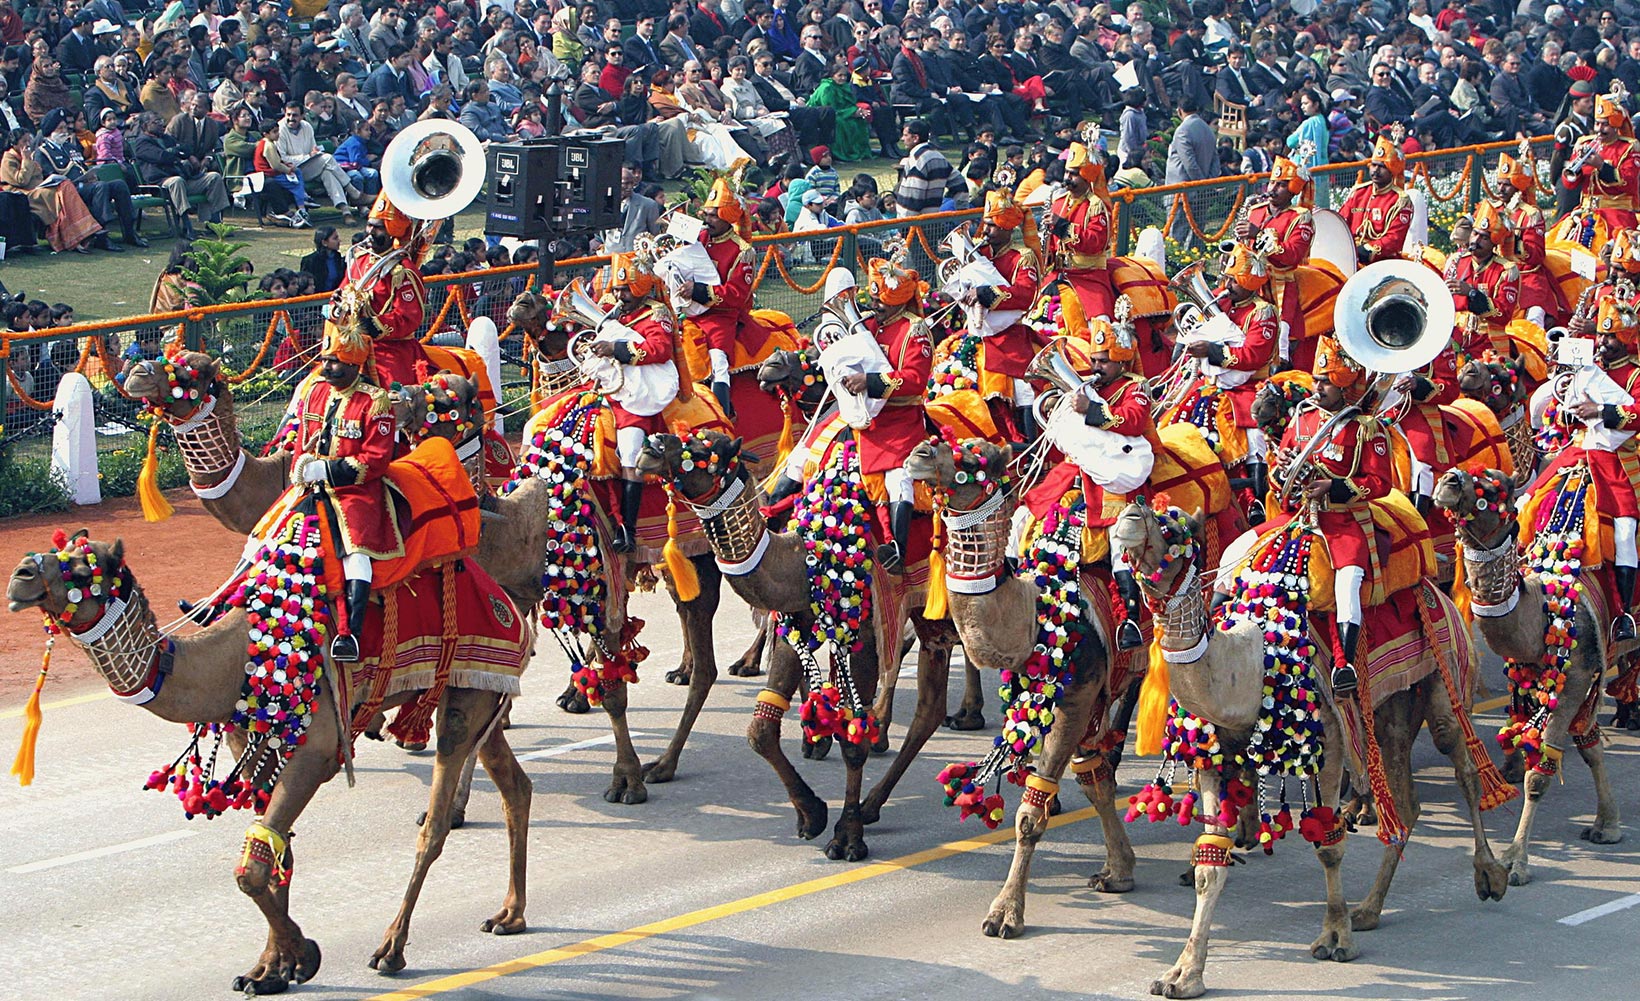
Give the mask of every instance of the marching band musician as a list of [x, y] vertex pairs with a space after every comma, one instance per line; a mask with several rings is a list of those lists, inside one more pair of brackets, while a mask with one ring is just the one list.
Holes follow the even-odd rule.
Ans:
[[[1035, 300], [1040, 283], [1040, 270], [1033, 222], [1026, 230], [1026, 247], [1014, 246], [1014, 232], [1027, 222], [1028, 213], [1015, 203], [1011, 192], [1006, 187], [987, 193], [978, 250], [1009, 283], [1004, 287], [981, 287], [976, 291], [980, 303], [988, 310], [1025, 312]], [[1025, 440], [1035, 439], [1037, 433], [1032, 405], [1035, 393], [1025, 375], [1038, 347], [1031, 328], [1020, 321], [984, 338], [983, 369], [988, 373], [1011, 380], [1012, 400], [1019, 432]]]
[[1509, 357], [1514, 352], [1505, 331], [1515, 314], [1521, 287], [1519, 268], [1504, 256], [1512, 237], [1508, 219], [1491, 201], [1481, 201], [1472, 216], [1472, 232], [1465, 253], [1454, 254], [1446, 284], [1453, 295], [1455, 307], [1460, 313], [1467, 312], [1476, 321], [1458, 347], [1468, 357], [1479, 357], [1489, 347], [1500, 356]]
[[1586, 289], [1587, 301], [1581, 310], [1575, 308], [1568, 322], [1568, 330], [1572, 336], [1586, 336], [1591, 333], [1599, 307], [1608, 299], [1616, 299], [1622, 306], [1632, 303], [1640, 286], [1640, 232], [1626, 230], [1617, 232], [1608, 245], [1609, 259], [1606, 279]]
[[[624, 366], [674, 366], [673, 356], [677, 322], [672, 310], [655, 296], [661, 284], [636, 253], [617, 253], [611, 257], [609, 288], [616, 300], [615, 321], [627, 328], [607, 340], [602, 336], [590, 345], [591, 353], [602, 358], [612, 358]], [[661, 413], [677, 397], [678, 383], [675, 377], [641, 387], [629, 381], [607, 399], [615, 418], [616, 450], [621, 469], [622, 486], [619, 517], [611, 547], [625, 554], [637, 550], [636, 532], [644, 490], [643, 476], [635, 468], [647, 435], [668, 430]]]
[[922, 311], [922, 300], [928, 288], [917, 272], [894, 261], [875, 258], [869, 262], [868, 293], [879, 305], [878, 322], [873, 332], [893, 368], [885, 373], [850, 373], [840, 381], [845, 390], [884, 400], [886, 405], [867, 427], [856, 431], [862, 475], [882, 474], [887, 498], [891, 541], [878, 549], [878, 561], [884, 570], [897, 574], [903, 571], [913, 507], [913, 483], [903, 466], [912, 449], [925, 438], [924, 396], [931, 370], [932, 346]]
[[1105, 166], [1102, 152], [1079, 142], [1071, 142], [1065, 164], [1065, 192], [1054, 199], [1049, 209], [1047, 256], [1057, 275], [1065, 279], [1079, 298], [1084, 313], [1089, 316], [1109, 316], [1114, 306], [1115, 294], [1109, 267], [1112, 231], [1109, 197], [1105, 184]]
[[[1093, 382], [1100, 399], [1091, 399], [1086, 392], [1076, 392], [1072, 405], [1088, 427], [1099, 428], [1127, 437], [1148, 439], [1153, 452], [1160, 449], [1144, 379], [1130, 370], [1137, 356], [1136, 338], [1131, 324], [1114, 325], [1103, 317], [1085, 318], [1079, 307], [1067, 300], [1066, 329], [1070, 336], [1086, 341]], [[1117, 633], [1116, 644], [1118, 650], [1134, 649], [1144, 644], [1139, 624], [1142, 594], [1120, 547], [1110, 544], [1112, 573], [1126, 613]], [[1098, 494], [1090, 490], [1086, 506], [1088, 527], [1109, 530], [1131, 498], [1129, 494], [1110, 491], [1100, 481], [1100, 470], [1083, 469], [1084, 477], [1095, 485]]]
[[1365, 391], [1365, 371], [1330, 337], [1323, 337], [1318, 347], [1314, 370], [1314, 395], [1298, 407], [1276, 454], [1277, 477], [1283, 481], [1297, 474], [1309, 480], [1295, 487], [1287, 509], [1274, 517], [1268, 528], [1280, 527], [1306, 508], [1313, 509], [1316, 529], [1325, 538], [1334, 572], [1334, 595], [1341, 661], [1336, 662], [1331, 674], [1332, 690], [1337, 697], [1353, 697], [1357, 687], [1356, 656], [1362, 618], [1362, 593], [1370, 561], [1365, 527], [1372, 524], [1367, 502], [1387, 495], [1391, 489], [1392, 475], [1388, 441], [1377, 418], [1365, 413], [1338, 424], [1309, 452], [1307, 468], [1295, 471], [1290, 465], [1332, 417], [1348, 403], [1358, 401]]
[[1498, 174], [1500, 184], [1507, 184], [1515, 190], [1504, 207], [1504, 216], [1514, 237], [1513, 256], [1519, 269], [1520, 289], [1517, 311], [1541, 327], [1547, 328], [1560, 322], [1566, 317], [1568, 309], [1557, 279], [1545, 266], [1545, 251], [1547, 228], [1543, 213], [1536, 205], [1535, 161], [1528, 142], [1524, 142], [1518, 159], [1506, 153], [1500, 155]]
[[730, 177], [719, 177], [714, 183], [701, 213], [706, 232], [703, 244], [717, 270], [720, 281], [715, 287], [692, 281], [687, 291], [688, 298], [707, 308], [693, 319], [702, 335], [710, 362], [710, 386], [726, 414], [735, 416], [730, 394], [731, 366], [737, 340], [754, 356], [767, 338], [767, 331], [750, 316], [757, 257], [739, 229], [746, 220], [746, 211]]
[[1355, 238], [1358, 260], [1362, 265], [1400, 256], [1413, 219], [1413, 204], [1404, 189], [1405, 158], [1398, 141], [1399, 129], [1392, 129], [1388, 135], [1380, 135], [1375, 144], [1369, 164], [1369, 180], [1353, 186], [1340, 211]]
[[1246, 217], [1236, 228], [1235, 239], [1250, 246], [1256, 237], [1268, 232], [1270, 281], [1268, 297], [1278, 306], [1281, 326], [1280, 356], [1288, 359], [1293, 367], [1307, 370], [1313, 362], [1314, 343], [1304, 337], [1305, 327], [1297, 269], [1308, 262], [1314, 235], [1314, 224], [1309, 208], [1313, 204], [1314, 184], [1307, 170], [1288, 158], [1278, 157], [1274, 161], [1264, 202], [1253, 206]]
[[[1569, 215], [1557, 229], [1557, 234], [1586, 247], [1598, 248], [1620, 230], [1633, 229], [1637, 224], [1636, 210], [1640, 203], [1640, 153], [1629, 114], [1620, 98], [1612, 95], [1600, 95], [1595, 98], [1593, 134], [1580, 140], [1561, 176], [1563, 187], [1579, 194], [1582, 213]], [[1568, 233], [1563, 231], [1567, 224], [1581, 227], [1580, 231]]]
[[396, 422], [388, 393], [361, 377], [372, 352], [372, 342], [354, 326], [332, 326], [320, 356], [321, 381], [315, 382], [296, 406], [297, 432], [290, 481], [325, 505], [344, 576], [345, 616], [331, 645], [331, 657], [338, 662], [357, 662], [360, 657], [358, 636], [364, 625], [373, 577], [373, 561], [403, 556], [405, 546], [383, 478], [395, 453]]
[[[1602, 403], [1586, 398], [1577, 402], [1565, 402], [1557, 419], [1573, 430], [1573, 440], [1539, 476], [1531, 491], [1535, 496], [1576, 462], [1586, 460], [1597, 507], [1613, 518], [1615, 589], [1620, 608], [1611, 628], [1613, 641], [1631, 640], [1637, 635], [1632, 613], [1638, 565], [1636, 531], [1640, 521], [1640, 482], [1634, 471], [1640, 469], [1639, 446], [1634, 435], [1640, 428], [1640, 403]], [[1606, 375], [1633, 399], [1640, 400], [1640, 360], [1635, 357], [1640, 335], [1640, 321], [1633, 304], [1612, 296], [1601, 300], [1592, 326], [1599, 353], [1599, 362]]]
[[[415, 261], [404, 249], [413, 236], [414, 221], [397, 208], [384, 194], [377, 195], [366, 224], [366, 240], [350, 250], [345, 280], [333, 297], [334, 311], [362, 323], [375, 342], [372, 359], [380, 386], [389, 387], [396, 383], [415, 383], [416, 364], [426, 358], [418, 336], [425, 316], [426, 292]], [[390, 265], [383, 260], [392, 256]]]

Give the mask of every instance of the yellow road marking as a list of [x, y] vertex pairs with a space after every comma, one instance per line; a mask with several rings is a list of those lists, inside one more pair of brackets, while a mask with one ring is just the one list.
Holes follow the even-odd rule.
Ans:
[[[968, 839], [951, 842], [889, 860], [869, 864], [628, 929], [481, 968], [444, 977], [415, 986], [375, 996], [367, 1001], [415, 1001], [518, 973], [536, 969], [769, 906], [941, 860], [1014, 839], [1015, 833], [1011, 826]], [[1097, 814], [1091, 805], [1050, 819], [1051, 828], [1085, 821]]]
[[[105, 690], [93, 692], [50, 702], [42, 702], [41, 707], [42, 711], [48, 711], [112, 698], [112, 691]], [[24, 715], [25, 707], [21, 706], [16, 708], [0, 711], [0, 719], [20, 718]]]

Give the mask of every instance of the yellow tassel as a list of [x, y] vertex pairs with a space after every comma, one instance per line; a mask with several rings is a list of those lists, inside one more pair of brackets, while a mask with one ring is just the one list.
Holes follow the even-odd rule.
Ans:
[[31, 695], [24, 710], [25, 726], [18, 752], [11, 769], [11, 774], [17, 776], [21, 786], [30, 786], [34, 777], [37, 739], [43, 720], [41, 705], [41, 694], [49, 669], [55, 636], [48, 636], [41, 668]]
[[777, 444], [777, 457], [775, 465], [778, 469], [783, 469], [787, 459], [795, 446], [792, 413], [792, 402], [789, 394], [782, 393], [781, 402], [783, 421], [781, 432]]
[[937, 504], [932, 514], [932, 547], [929, 558], [929, 581], [923, 616], [929, 620], [939, 620], [948, 616], [948, 597], [945, 560], [943, 553], [944, 536], [943, 523]]
[[174, 515], [174, 509], [160, 490], [157, 480], [157, 444], [160, 422], [156, 417], [151, 424], [146, 455], [137, 480], [137, 492], [145, 520], [149, 522], [160, 522]]
[[677, 542], [677, 526], [675, 494], [669, 485], [667, 491], [667, 540], [663, 547], [663, 557], [678, 599], [684, 602], [694, 601], [700, 594], [700, 584], [694, 565], [682, 552]]
[[1140, 755], [1158, 755], [1162, 749], [1170, 697], [1170, 683], [1168, 663], [1163, 656], [1160, 642], [1158, 638], [1150, 645], [1148, 669], [1140, 694], [1137, 716], [1136, 753]]

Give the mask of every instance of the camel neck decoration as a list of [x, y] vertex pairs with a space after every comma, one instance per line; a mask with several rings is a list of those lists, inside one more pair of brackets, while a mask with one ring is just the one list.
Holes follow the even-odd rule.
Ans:
[[[809, 572], [809, 611], [813, 621], [806, 636], [797, 630], [794, 618], [779, 613], [776, 632], [798, 652], [810, 690], [800, 712], [805, 738], [815, 744], [831, 736], [861, 746], [876, 742], [880, 731], [877, 721], [862, 701], [848, 663], [848, 654], [862, 649], [862, 633], [871, 619], [874, 560], [870, 554], [872, 511], [862, 486], [856, 450], [852, 442], [845, 444], [837, 462], [824, 468], [794, 508], [792, 521], [802, 543]], [[816, 655], [821, 646], [830, 643], [831, 667], [829, 679], [822, 675]], [[685, 443], [685, 469], [693, 454]]]
[[1085, 508], [1079, 500], [1073, 507], [1058, 506], [1050, 512], [1025, 564], [1041, 591], [1037, 601], [1038, 635], [1032, 651], [1018, 669], [1004, 668], [999, 696], [1005, 707], [1005, 723], [991, 750], [981, 762], [952, 763], [938, 775], [947, 804], [960, 807], [959, 820], [978, 815], [989, 828], [996, 828], [1005, 815], [1001, 796], [984, 792], [1006, 768], [1010, 781], [1026, 786], [1026, 799], [1036, 798], [1043, 807], [1053, 788], [1030, 771], [1032, 762], [1040, 754], [1053, 727], [1059, 703], [1074, 680], [1073, 649], [1086, 639], [1080, 564]]
[[[245, 683], [235, 708], [227, 723], [190, 723], [191, 744], [169, 767], [151, 773], [144, 788], [174, 793], [188, 818], [198, 815], [211, 819], [233, 808], [264, 811], [284, 767], [307, 738], [307, 730], [318, 708], [325, 661], [324, 646], [330, 623], [317, 518], [309, 515], [290, 517], [260, 549], [242, 583], [228, 599], [229, 606], [244, 608], [249, 629]], [[225, 735], [242, 733], [246, 746], [225, 778], [216, 780], [213, 769]], [[207, 757], [201, 758], [201, 741], [209, 736], [215, 739]]]
[[1544, 741], [1548, 722], [1566, 685], [1569, 668], [1578, 641], [1577, 610], [1582, 591], [1581, 575], [1586, 501], [1590, 484], [1587, 475], [1575, 475], [1559, 491], [1540, 531], [1534, 531], [1524, 562], [1541, 582], [1543, 610], [1546, 629], [1542, 659], [1537, 665], [1507, 659], [1506, 672], [1510, 685], [1509, 722], [1498, 732], [1497, 739], [1504, 752], [1520, 751], [1527, 766], [1550, 776], [1558, 772], [1561, 753]]
[[[749, 488], [748, 473], [738, 455], [726, 460], [713, 450], [709, 441], [698, 435], [680, 440], [679, 467], [681, 472], [705, 471], [711, 478], [709, 492], [714, 498], [697, 504], [694, 497], [683, 496], [700, 521], [721, 571], [728, 576], [744, 576], [756, 571], [769, 546], [771, 536], [759, 507], [757, 492]], [[668, 489], [682, 493], [681, 488], [669, 485]]]
[[1013, 477], [1006, 462], [993, 469], [984, 449], [978, 442], [959, 443], [947, 432], [947, 441], [953, 451], [955, 470], [952, 481], [959, 487], [976, 482], [984, 487], [981, 501], [969, 510], [953, 510], [948, 507], [949, 492], [935, 484], [935, 553], [940, 554], [936, 569], [943, 569], [946, 591], [970, 595], [987, 594], [996, 590], [1005, 558], [1006, 542], [1014, 507], [1006, 502], [1012, 497]]
[[932, 370], [929, 382], [929, 399], [934, 400], [951, 393], [979, 389], [978, 362], [977, 357], [982, 338], [969, 334], [962, 337], [951, 352]]
[[[1480, 618], [1498, 618], [1513, 612], [1520, 595], [1520, 581], [1517, 548], [1518, 522], [1512, 498], [1513, 484], [1507, 477], [1496, 475], [1478, 465], [1466, 470], [1456, 482], [1463, 482], [1473, 494], [1473, 501], [1460, 510], [1447, 511], [1461, 540], [1465, 540], [1461, 548], [1466, 581], [1471, 593], [1471, 612]], [[1488, 545], [1478, 543], [1475, 538], [1475, 521], [1481, 516], [1495, 516], [1507, 526], [1496, 541]]]
[[[216, 499], [233, 488], [246, 460], [231, 405], [201, 386], [201, 375], [183, 353], [173, 351], [167, 354], [163, 365], [164, 395], [149, 406], [155, 418], [171, 420], [173, 434], [195, 493], [204, 499]], [[166, 406], [173, 401], [197, 402], [197, 408], [180, 420], [168, 417]]]
[[[595, 413], [603, 404], [600, 395], [588, 392], [569, 409], [560, 425], [538, 431], [501, 494], [509, 494], [527, 479], [538, 478], [547, 485], [549, 502], [544, 516], [556, 529], [557, 546], [543, 566], [540, 620], [553, 634], [572, 662], [572, 682], [592, 706], [601, 706], [605, 688], [638, 680], [635, 668], [648, 652], [635, 641], [643, 621], [629, 616], [617, 650], [604, 647], [605, 607], [610, 597], [609, 572], [599, 542], [599, 515], [592, 498], [590, 475], [596, 430]], [[591, 650], [582, 641], [590, 636]]]

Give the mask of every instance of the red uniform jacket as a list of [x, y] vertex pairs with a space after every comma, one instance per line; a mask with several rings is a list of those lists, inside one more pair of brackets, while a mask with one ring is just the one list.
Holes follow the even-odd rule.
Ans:
[[[716, 267], [721, 283], [708, 289], [707, 309], [693, 319], [701, 331], [707, 349], [721, 350], [734, 362], [736, 355], [734, 347], [738, 338], [751, 354], [761, 348], [766, 335], [764, 328], [751, 319], [756, 254], [749, 245], [732, 230], [720, 238], [703, 240], [703, 244]], [[697, 373], [698, 378], [709, 380], [710, 372]]]
[[[368, 301], [370, 312], [384, 329], [376, 335], [373, 356], [380, 384], [387, 387], [394, 383], [411, 384], [416, 382], [415, 366], [426, 357], [418, 338], [425, 315], [426, 293], [420, 275], [413, 269], [398, 263], [370, 287]], [[365, 247], [353, 252], [348, 262], [346, 287], [356, 283], [379, 257]]]
[[[1051, 269], [1068, 280], [1077, 293], [1087, 317], [1109, 317], [1114, 306], [1115, 295], [1108, 267], [1111, 235], [1110, 214], [1107, 206], [1091, 193], [1081, 199], [1065, 193], [1053, 201], [1047, 225], [1048, 239], [1046, 249]], [[1058, 219], [1069, 220], [1069, 231], [1063, 238], [1054, 234]]]
[[[1453, 273], [1457, 280], [1478, 289], [1483, 296], [1454, 294], [1454, 307], [1461, 312], [1468, 312], [1477, 318], [1491, 340], [1491, 347], [1503, 355], [1512, 354], [1503, 330], [1514, 317], [1520, 293], [1519, 269], [1496, 253], [1484, 266], [1479, 266], [1475, 257], [1467, 253], [1458, 257]], [[1469, 355], [1477, 354], [1472, 348], [1484, 346], [1478, 339], [1471, 339], [1471, 344], [1461, 345]]]
[[1279, 317], [1275, 307], [1263, 299], [1254, 297], [1239, 305], [1226, 305], [1226, 314], [1245, 332], [1242, 346], [1224, 348], [1225, 356], [1219, 367], [1254, 373], [1244, 384], [1225, 391], [1233, 410], [1237, 426], [1247, 428], [1256, 426], [1250, 408], [1260, 385], [1266, 376], [1279, 346]]
[[863, 473], [881, 473], [901, 466], [912, 449], [927, 436], [924, 418], [924, 399], [931, 368], [932, 347], [924, 321], [918, 317], [903, 314], [873, 331], [893, 369], [885, 374], [874, 373], [867, 376], [867, 396], [886, 400], [886, 404], [866, 429], [857, 431]]
[[1409, 195], [1393, 187], [1379, 189], [1369, 181], [1354, 186], [1340, 210], [1354, 237], [1358, 247], [1368, 252], [1367, 264], [1400, 256], [1412, 221], [1413, 207]]
[[1276, 251], [1267, 256], [1271, 271], [1269, 296], [1277, 303], [1281, 320], [1287, 323], [1291, 342], [1304, 340], [1305, 326], [1302, 311], [1296, 269], [1308, 262], [1314, 235], [1313, 219], [1309, 210], [1295, 206], [1276, 212], [1270, 204], [1262, 204], [1249, 211], [1248, 220], [1255, 230], [1271, 232], [1278, 244]]
[[[1534, 494], [1554, 476], [1580, 460], [1587, 460], [1598, 506], [1613, 517], [1640, 518], [1640, 487], [1624, 468], [1621, 453], [1629, 453], [1631, 460], [1637, 444], [1635, 438], [1627, 439], [1617, 452], [1584, 448], [1583, 423], [1566, 416], [1563, 422], [1574, 429], [1575, 444], [1564, 448], [1538, 477], [1532, 488]], [[1640, 399], [1640, 367], [1632, 355], [1606, 368], [1607, 374], [1633, 397]], [[1607, 426], [1626, 431], [1640, 425], [1640, 403], [1626, 405], [1608, 404], [1604, 409]]]
[[[1393, 486], [1389, 444], [1376, 418], [1357, 417], [1337, 425], [1325, 441], [1309, 454], [1316, 471], [1303, 483], [1293, 485], [1293, 496], [1302, 502], [1304, 486], [1313, 479], [1330, 477], [1344, 484], [1335, 483], [1332, 495], [1318, 503], [1317, 526], [1326, 539], [1333, 566], [1370, 567], [1367, 538], [1355, 516], [1370, 500], [1386, 496]], [[1302, 450], [1332, 414], [1318, 407], [1305, 405], [1298, 410], [1283, 437], [1281, 448], [1295, 453]], [[1273, 520], [1266, 528], [1280, 526], [1293, 516], [1291, 511]]]
[[1515, 258], [1520, 272], [1520, 289], [1517, 307], [1523, 314], [1534, 307], [1542, 308], [1547, 316], [1546, 328], [1566, 321], [1569, 309], [1556, 278], [1545, 266], [1546, 222], [1542, 212], [1534, 205], [1524, 204], [1518, 197], [1508, 214], [1516, 234]]
[[[643, 338], [640, 342], [616, 348], [616, 356], [624, 365], [637, 366], [673, 364], [675, 337], [673, 312], [650, 301], [641, 301], [628, 311], [617, 315], [617, 321], [635, 330]], [[648, 416], [633, 415], [611, 397], [608, 402], [614, 414], [616, 428], [640, 427], [651, 433], [663, 433], [667, 430], [663, 417], [664, 412]]]
[[1604, 163], [1597, 167], [1593, 162], [1584, 165], [1577, 173], [1563, 173], [1562, 182], [1568, 189], [1580, 192], [1583, 205], [1608, 216], [1609, 225], [1633, 228], [1636, 220], [1635, 208], [1640, 207], [1640, 147], [1640, 141], [1621, 136], [1608, 143], [1600, 143], [1597, 138], [1590, 136], [1579, 142], [1570, 159], [1576, 159], [1592, 144], [1598, 145]]
[[[996, 290], [998, 297], [988, 308], [1003, 311], [1024, 311], [1029, 309], [1036, 297], [1040, 282], [1039, 268], [1035, 253], [1010, 246], [994, 256], [989, 243], [980, 247], [980, 253], [992, 262], [1009, 284]], [[1013, 378], [1023, 378], [1030, 362], [1035, 356], [1037, 345], [1031, 329], [1021, 321], [985, 339], [985, 367], [995, 373]]]
[[363, 553], [376, 560], [403, 555], [402, 537], [382, 478], [394, 456], [396, 424], [386, 392], [361, 380], [351, 389], [339, 391], [323, 380], [314, 385], [297, 406], [297, 436], [291, 481], [297, 484], [302, 467], [315, 458], [327, 460], [328, 482], [320, 485], [332, 503], [343, 553]]

